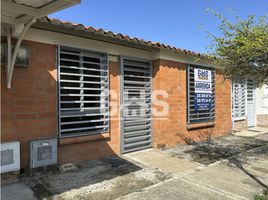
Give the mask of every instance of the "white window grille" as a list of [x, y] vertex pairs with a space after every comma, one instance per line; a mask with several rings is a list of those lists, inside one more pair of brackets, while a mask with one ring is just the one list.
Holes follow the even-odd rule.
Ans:
[[232, 114], [234, 119], [235, 119], [247, 116], [246, 115], [246, 85], [245, 81], [240, 81], [236, 80], [232, 82]]

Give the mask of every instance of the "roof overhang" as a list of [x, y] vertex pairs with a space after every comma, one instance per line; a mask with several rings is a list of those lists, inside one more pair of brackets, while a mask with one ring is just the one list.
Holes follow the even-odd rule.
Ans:
[[[18, 52], [19, 48], [24, 36], [28, 30], [36, 21], [38, 19], [47, 15], [74, 5], [80, 3], [80, 0], [1, 0], [1, 32], [5, 32], [6, 37], [7, 41], [7, 55], [6, 72], [6, 76], [7, 88], [11, 88], [11, 84], [14, 68], [15, 62]], [[16, 45], [14, 46], [14, 50], [12, 50], [11, 41], [12, 37], [17, 37]]]
[[37, 29], [50, 31], [59, 33], [71, 35], [79, 37], [91, 39], [118, 45], [149, 51], [159, 51], [159, 48], [144, 45], [140, 44], [140, 43], [114, 37], [110, 35], [106, 35], [99, 33], [97, 33], [94, 31], [79, 29], [75, 29], [70, 26], [69, 27], [62, 25], [58, 24], [56, 25], [49, 23], [45, 22], [41, 22], [44, 20], [42, 18], [32, 25], [32, 28], [36, 28]]
[[15, 25], [28, 23], [27, 22], [30, 20], [34, 18], [39, 18], [55, 12], [80, 3], [80, 0], [2, 0], [1, 3], [1, 22], [3, 23]]

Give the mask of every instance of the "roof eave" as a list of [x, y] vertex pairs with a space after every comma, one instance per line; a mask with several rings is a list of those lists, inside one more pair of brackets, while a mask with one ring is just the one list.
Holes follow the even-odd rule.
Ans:
[[132, 41], [127, 41], [123, 39], [112, 37], [108, 35], [99, 34], [95, 32], [92, 32], [88, 30], [83, 30], [83, 28], [79, 29], [77, 26], [77, 29], [73, 28], [68, 28], [61, 25], [54, 25], [49, 23], [45, 23], [38, 21], [36, 23], [32, 25], [32, 29], [33, 28], [50, 31], [65, 34], [91, 39], [114, 44], [139, 49], [150, 51], [159, 52], [161, 48], [157, 47], [154, 47], [146, 45], [143, 45], [137, 42], [138, 43], [136, 43]]

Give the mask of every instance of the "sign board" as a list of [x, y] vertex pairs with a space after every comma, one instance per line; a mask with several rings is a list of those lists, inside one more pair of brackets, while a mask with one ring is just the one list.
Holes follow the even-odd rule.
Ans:
[[205, 93], [195, 93], [195, 110], [197, 111], [201, 109], [205, 109], [210, 110], [211, 108], [211, 104], [212, 98], [211, 94]]
[[195, 68], [194, 71], [194, 78], [195, 100], [195, 111], [204, 110], [204, 109], [209, 110], [211, 110], [212, 98], [212, 85], [211, 70], [210, 70]]

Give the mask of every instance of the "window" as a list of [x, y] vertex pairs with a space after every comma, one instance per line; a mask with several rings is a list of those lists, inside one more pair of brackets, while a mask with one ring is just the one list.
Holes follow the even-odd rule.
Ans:
[[189, 65], [187, 68], [187, 84], [186, 88], [187, 104], [186, 108], [187, 116], [187, 124], [196, 124], [200, 123], [213, 122], [215, 118], [215, 70], [202, 67]]
[[59, 47], [58, 53], [59, 65], [58, 73], [59, 79], [59, 129], [60, 137], [70, 137], [82, 135], [94, 134], [107, 132], [109, 128], [109, 92], [108, 73], [107, 54], [78, 49], [63, 47]]
[[240, 81], [236, 80], [232, 82], [232, 114], [234, 119], [237, 118], [245, 117], [246, 113], [246, 88], [245, 81]]

